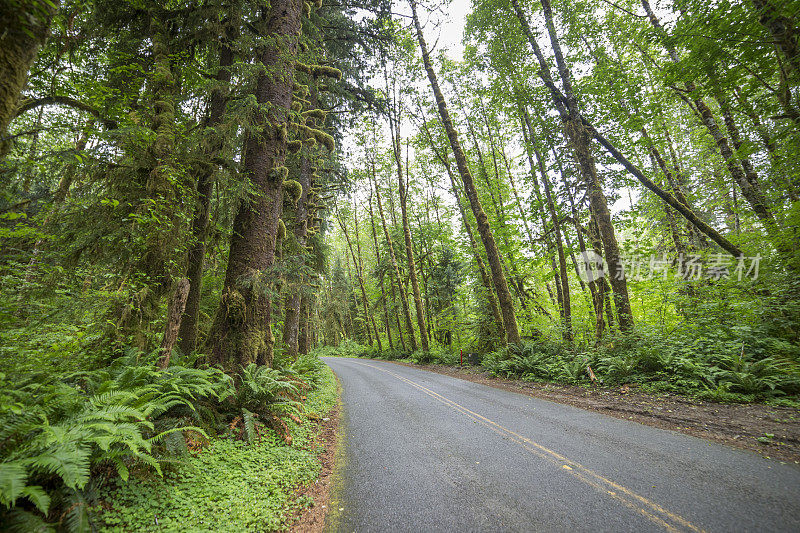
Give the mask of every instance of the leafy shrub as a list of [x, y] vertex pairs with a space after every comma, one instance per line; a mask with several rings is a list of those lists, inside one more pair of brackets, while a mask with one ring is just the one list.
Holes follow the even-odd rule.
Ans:
[[[554, 344], [543, 341], [526, 342], [516, 346], [508, 346], [486, 355], [482, 366], [494, 376], [515, 377], [531, 381], [551, 381], [572, 384], [589, 383], [586, 366], [591, 366], [598, 377], [608, 385], [635, 383], [652, 392], [673, 392], [697, 396], [714, 401], [727, 402], [751, 402], [757, 399], [764, 400], [800, 393], [800, 373], [794, 357], [793, 345], [773, 338], [768, 338], [743, 342], [719, 332], [715, 337], [689, 330], [677, 331], [668, 336], [641, 328], [624, 336], [617, 333], [608, 336], [602, 344], [576, 356]], [[733, 334], [747, 336], [753, 331], [737, 329]], [[798, 401], [787, 398], [783, 403], [795, 405]], [[774, 354], [767, 346], [778, 347]]]
[[[59, 502], [65, 510], [65, 523], [74, 530], [86, 522], [87, 495], [91, 493], [90, 479], [96, 474], [114, 474], [127, 481], [131, 468], [151, 470], [161, 475], [161, 467], [155, 451], [170, 434], [189, 431], [206, 437], [203, 429], [185, 423], [189, 418], [178, 414], [197, 413], [196, 403], [211, 399], [219, 401], [229, 394], [228, 381], [220, 371], [174, 367], [160, 373], [149, 365], [131, 365], [119, 362], [103, 370], [62, 375], [32, 375], [16, 377], [13, 384], [9, 378], [0, 376], [0, 502], [5, 508], [0, 514], [3, 521], [23, 529], [44, 527], [44, 518], [52, 515], [52, 502]], [[173, 419], [172, 427], [156, 429], [156, 420]]]

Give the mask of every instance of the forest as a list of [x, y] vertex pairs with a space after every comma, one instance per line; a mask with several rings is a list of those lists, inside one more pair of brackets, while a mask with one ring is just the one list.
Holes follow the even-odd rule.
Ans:
[[[632, 386], [642, 391], [718, 402], [800, 407], [800, 2], [768, 0], [364, 0], [169, 0], [4, 0], [0, 8], [0, 529], [21, 531], [181, 530], [181, 508], [192, 506], [210, 530], [281, 530], [311, 503], [293, 491], [319, 474], [314, 427], [335, 407], [338, 385], [319, 356], [380, 358], [418, 364], [458, 365], [464, 356], [492, 376], [593, 387]], [[211, 495], [225, 494], [237, 503], [224, 514]], [[265, 478], [249, 479], [254, 466], [271, 464]], [[181, 493], [166, 499], [156, 497], [167, 485]]]

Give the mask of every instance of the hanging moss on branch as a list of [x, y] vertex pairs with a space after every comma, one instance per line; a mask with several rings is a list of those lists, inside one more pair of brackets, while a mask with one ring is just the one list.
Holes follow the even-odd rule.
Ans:
[[297, 70], [303, 72], [315, 77], [325, 77], [332, 78], [336, 80], [341, 80], [342, 76], [342, 71], [334, 67], [323, 65], [310, 65], [299, 62], [295, 65]]
[[285, 239], [287, 232], [285, 223], [283, 219], [279, 219], [277, 229], [276, 238], [279, 243]]
[[320, 121], [324, 121], [328, 112], [321, 109], [311, 109], [306, 111], [302, 112], [302, 116], [307, 119], [312, 118]]
[[298, 201], [302, 195], [303, 191], [303, 188], [299, 181], [293, 180], [286, 180], [283, 184], [283, 189], [285, 194], [290, 200], [292, 204], [296, 206]]
[[326, 147], [329, 151], [333, 151], [335, 148], [335, 141], [332, 136], [318, 129], [298, 124], [297, 127], [299, 131], [303, 132], [306, 136], [315, 138], [319, 143]]

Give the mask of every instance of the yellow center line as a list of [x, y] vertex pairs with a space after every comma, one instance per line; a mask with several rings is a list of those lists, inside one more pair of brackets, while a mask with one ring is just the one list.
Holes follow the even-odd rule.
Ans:
[[[590, 486], [624, 504], [669, 531], [681, 531], [674, 524], [681, 526], [685, 529], [699, 533], [704, 531], [682, 517], [665, 509], [654, 502], [619, 484], [604, 477], [585, 466], [523, 436], [441, 395], [422, 385], [389, 370], [367, 363], [352, 361], [352, 363], [382, 371], [414, 387], [444, 404], [483, 424], [502, 436], [507, 437], [535, 455], [559, 466], [566, 472]], [[665, 520], [673, 521], [673, 525]]]

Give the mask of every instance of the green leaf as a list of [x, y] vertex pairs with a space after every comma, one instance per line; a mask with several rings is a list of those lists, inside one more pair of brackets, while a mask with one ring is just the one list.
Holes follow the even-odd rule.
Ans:
[[48, 512], [51, 499], [41, 486], [27, 486], [22, 492], [21, 496], [26, 497], [31, 501], [42, 514], [46, 515]]
[[4, 504], [8, 507], [13, 506], [17, 498], [23, 495], [27, 480], [27, 472], [23, 464], [16, 463], [0, 463], [0, 503]]

